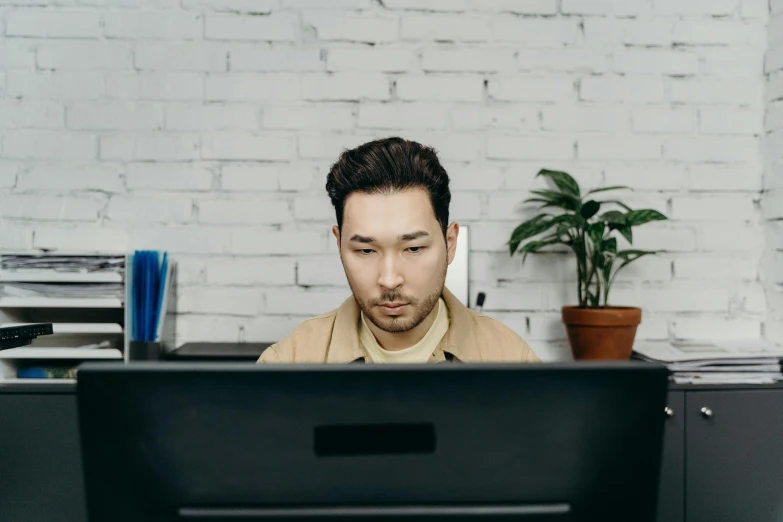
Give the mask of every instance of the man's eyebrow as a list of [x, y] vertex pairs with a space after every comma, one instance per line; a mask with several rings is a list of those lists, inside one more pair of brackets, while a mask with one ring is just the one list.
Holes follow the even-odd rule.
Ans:
[[414, 232], [405, 234], [398, 236], [398, 239], [402, 241], [412, 241], [424, 237], [429, 236], [428, 232], [421, 230]]
[[[409, 233], [398, 236], [398, 240], [405, 242], [414, 240], [418, 239], [422, 237], [427, 237], [431, 234], [423, 230], [413, 232]], [[353, 242], [366, 243], [374, 243], [376, 242], [375, 238], [355, 234], [351, 237], [349, 241]]]
[[374, 243], [375, 239], [371, 237], [362, 236], [357, 234], [354, 234], [350, 239], [350, 241], [354, 242], [365, 243]]

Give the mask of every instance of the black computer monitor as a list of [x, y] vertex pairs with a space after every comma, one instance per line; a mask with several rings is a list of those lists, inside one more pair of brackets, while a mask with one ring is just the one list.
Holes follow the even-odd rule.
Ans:
[[126, 365], [92, 364], [79, 369], [77, 391], [89, 522], [236, 521], [303, 521], [484, 520], [633, 522], [654, 520], [662, 441], [667, 375], [665, 368], [644, 363], [516, 365], [336, 365], [296, 366], [195, 363], [138, 363]]

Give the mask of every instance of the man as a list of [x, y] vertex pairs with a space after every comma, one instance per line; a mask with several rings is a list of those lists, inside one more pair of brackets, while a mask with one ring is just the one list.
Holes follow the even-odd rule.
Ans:
[[448, 224], [450, 196], [448, 175], [440, 164], [434, 150], [414, 142], [395, 137], [370, 142], [343, 153], [328, 174], [326, 188], [336, 212], [337, 224], [333, 229], [343, 266], [353, 295], [336, 310], [303, 322], [284, 340], [268, 348], [258, 362], [303, 363], [417, 363], [449, 361], [472, 362], [537, 362], [537, 356], [518, 335], [500, 323], [465, 307], [444, 286], [448, 266], [454, 258], [459, 230], [458, 223]]

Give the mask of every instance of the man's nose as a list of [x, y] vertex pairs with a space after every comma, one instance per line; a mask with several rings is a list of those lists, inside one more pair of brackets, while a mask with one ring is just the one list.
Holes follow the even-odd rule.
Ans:
[[395, 289], [402, 285], [404, 279], [398, 263], [393, 255], [389, 255], [384, 257], [382, 261], [378, 283], [381, 286], [390, 289]]

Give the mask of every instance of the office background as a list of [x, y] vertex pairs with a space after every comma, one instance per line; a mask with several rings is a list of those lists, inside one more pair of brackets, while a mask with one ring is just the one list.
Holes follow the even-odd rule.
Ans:
[[452, 179], [452, 218], [471, 226], [471, 293], [487, 292], [486, 310], [525, 337], [544, 359], [570, 358], [558, 308], [576, 302], [574, 258], [561, 254], [535, 255], [523, 266], [504, 247], [511, 230], [526, 216], [518, 204], [543, 182], [533, 178], [540, 167], [568, 170], [586, 187], [626, 183], [636, 190], [622, 199], [634, 206], [659, 209], [672, 219], [637, 229], [635, 246], [667, 251], [629, 267], [614, 290], [614, 304], [639, 305], [645, 310], [639, 340], [730, 338], [783, 340], [783, 54], [783, 0], [2, 0], [0, 58], [0, 249], [9, 252], [32, 249], [113, 252], [152, 247], [169, 251], [179, 261], [178, 340], [268, 341], [282, 339], [300, 320], [336, 308], [349, 294], [330, 230], [335, 217], [323, 189], [326, 172], [341, 150], [380, 136], [400, 135], [436, 146]]

